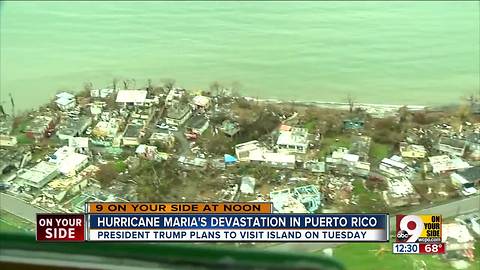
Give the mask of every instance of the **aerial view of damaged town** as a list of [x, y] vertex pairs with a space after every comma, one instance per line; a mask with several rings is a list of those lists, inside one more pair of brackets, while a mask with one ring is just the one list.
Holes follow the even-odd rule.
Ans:
[[457, 3], [426, 1], [350, 3], [328, 2], [180, 2], [50, 2], [1, 2], [0, 179], [0, 233], [34, 234], [36, 213], [81, 213], [88, 202], [272, 202], [276, 213], [375, 213], [404, 214], [441, 214], [443, 218], [442, 237], [447, 244], [447, 253], [435, 256], [393, 255], [391, 243], [267, 243], [207, 244], [219, 248], [247, 249], [262, 252], [310, 253], [340, 261], [349, 269], [479, 269], [480, 251], [480, 118], [479, 2], [469, 1]]

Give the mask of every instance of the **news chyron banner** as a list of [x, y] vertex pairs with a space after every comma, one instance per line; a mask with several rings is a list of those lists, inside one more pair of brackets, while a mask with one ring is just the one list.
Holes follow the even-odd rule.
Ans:
[[272, 204], [260, 202], [250, 203], [98, 203], [86, 203], [86, 214], [38, 214], [36, 236], [38, 241], [149, 241], [172, 242], [321, 242], [389, 242], [389, 214], [280, 214], [272, 212]]
[[396, 215], [396, 240], [393, 244], [393, 253], [398, 254], [445, 254], [445, 243], [442, 243], [442, 215]]

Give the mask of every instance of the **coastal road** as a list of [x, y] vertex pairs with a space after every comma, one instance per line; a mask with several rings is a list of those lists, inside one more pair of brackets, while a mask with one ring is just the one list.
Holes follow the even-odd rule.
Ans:
[[184, 130], [185, 129], [181, 128], [177, 131], [173, 132], [175, 139], [179, 144], [179, 150], [176, 154], [176, 155], [181, 156], [186, 155], [190, 150], [190, 143], [187, 139], [184, 134]]
[[36, 221], [36, 213], [45, 213], [52, 212], [32, 205], [26, 202], [11, 195], [3, 193], [0, 193], [0, 208], [3, 210], [20, 217], [33, 223], [37, 222]]
[[[469, 197], [459, 200], [440, 205], [434, 206], [411, 212], [408, 214], [440, 214], [444, 219], [475, 211], [480, 211], [480, 194], [475, 196]], [[312, 252], [326, 248], [331, 248], [345, 243], [283, 243], [265, 247], [265, 249], [276, 251], [293, 252]], [[394, 230], [395, 226], [395, 216], [391, 216], [390, 220], [391, 230]]]

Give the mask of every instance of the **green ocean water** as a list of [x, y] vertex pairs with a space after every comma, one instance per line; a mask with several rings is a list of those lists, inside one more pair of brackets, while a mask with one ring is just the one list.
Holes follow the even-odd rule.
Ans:
[[96, 87], [107, 86], [113, 77], [135, 78], [137, 87], [145, 85], [148, 77], [157, 82], [164, 78], [175, 78], [178, 85], [194, 89], [207, 89], [212, 80], [228, 84], [235, 82], [242, 83], [241, 93], [250, 96], [288, 100], [343, 101], [349, 93], [361, 102], [396, 104], [438, 104], [455, 102], [480, 89], [480, 2], [413, 1], [377, 2], [176, 2], [66, 2], [8, 1], [1, 3], [0, 20], [0, 97], [5, 106], [9, 104], [8, 93], [12, 93], [18, 110], [29, 109], [46, 101], [58, 90], [81, 90], [85, 81], [92, 81]]

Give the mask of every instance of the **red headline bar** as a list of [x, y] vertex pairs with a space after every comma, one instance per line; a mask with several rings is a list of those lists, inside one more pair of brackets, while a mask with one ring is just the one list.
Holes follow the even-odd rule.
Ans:
[[37, 241], [85, 241], [85, 214], [37, 214], [36, 235]]

